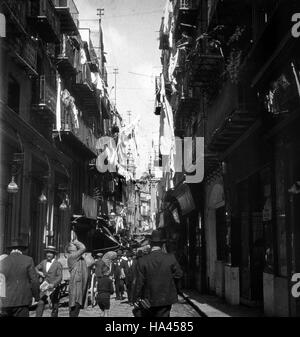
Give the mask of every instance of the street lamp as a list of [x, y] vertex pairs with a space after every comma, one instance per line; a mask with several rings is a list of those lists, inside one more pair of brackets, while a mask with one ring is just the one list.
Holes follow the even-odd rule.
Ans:
[[15, 181], [15, 176], [12, 176], [12, 179], [7, 188], [7, 192], [13, 194], [14, 194], [18, 193], [19, 189], [19, 188]]
[[61, 208], [59, 209], [63, 211], [66, 210], [68, 207], [66, 203], [66, 201], [64, 198], [63, 200], [59, 208]]
[[41, 196], [39, 197], [39, 201], [42, 205], [43, 204], [47, 203], [47, 198], [43, 189]]
[[21, 171], [23, 166], [24, 157], [24, 153], [14, 153], [13, 155], [12, 168], [11, 166], [12, 179], [7, 188], [7, 192], [11, 194], [15, 194], [18, 193], [19, 189], [19, 188], [16, 182], [15, 181], [15, 177], [20, 174]]

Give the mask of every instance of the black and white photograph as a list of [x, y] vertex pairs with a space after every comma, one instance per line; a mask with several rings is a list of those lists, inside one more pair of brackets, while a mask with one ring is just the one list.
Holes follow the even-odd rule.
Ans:
[[95, 319], [99, 322], [99, 332], [136, 335], [183, 333], [187, 335], [198, 332], [198, 327], [208, 318], [291, 318], [300, 316], [300, 0], [0, 0], [0, 321], [13, 317], [46, 319], [63, 322], [60, 318]]

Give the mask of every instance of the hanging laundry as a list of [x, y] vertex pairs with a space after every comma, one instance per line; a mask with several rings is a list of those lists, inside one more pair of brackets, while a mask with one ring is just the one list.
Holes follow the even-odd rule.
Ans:
[[129, 172], [125, 169], [122, 166], [118, 165], [118, 174], [119, 174], [125, 178], [126, 182], [131, 181], [129, 180], [133, 180], [133, 176], [131, 172]]
[[104, 83], [100, 76], [100, 74], [98, 72], [94, 73], [96, 72], [91, 72], [91, 76], [92, 82], [99, 91], [101, 91], [102, 96], [104, 93], [104, 88], [103, 83]]
[[164, 12], [164, 28], [163, 30], [164, 34], [168, 34], [170, 30], [170, 21], [172, 16], [173, 10], [173, 4], [171, 0], [167, 1]]
[[80, 61], [81, 65], [83, 65], [87, 63], [87, 59], [85, 50], [82, 48], [80, 50]]
[[170, 57], [169, 72], [168, 70], [169, 76], [169, 81], [175, 84], [177, 84], [176, 78], [173, 76], [177, 65], [179, 54], [179, 50], [177, 50], [176, 54]]
[[77, 108], [75, 104], [75, 100], [73, 96], [72, 97], [67, 89], [66, 89], [61, 92], [61, 99], [66, 109], [72, 113], [72, 119], [74, 124], [74, 128], [79, 129], [79, 122], [78, 117], [79, 113]]
[[56, 111], [56, 129], [59, 131], [61, 131], [61, 79], [58, 73], [57, 74], [56, 76], [57, 80], [57, 94]]
[[121, 216], [117, 216], [116, 219], [116, 233], [118, 233], [120, 231], [124, 229], [123, 220]]

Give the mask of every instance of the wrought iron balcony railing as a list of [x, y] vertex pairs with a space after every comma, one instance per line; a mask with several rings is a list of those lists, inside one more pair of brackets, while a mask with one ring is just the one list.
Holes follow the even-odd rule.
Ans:
[[257, 113], [258, 98], [254, 91], [247, 87], [246, 87], [232, 83], [231, 80], [227, 80], [224, 84], [222, 89], [211, 105], [209, 106], [207, 114], [208, 115], [206, 140], [209, 149], [213, 151], [222, 151], [232, 145], [237, 138], [255, 122]]
[[57, 93], [55, 87], [55, 83], [54, 85], [53, 80], [50, 76], [42, 75], [41, 75], [38, 80], [37, 87], [37, 92], [34, 107], [40, 110], [44, 110], [50, 112], [54, 117], [56, 113], [56, 111]]
[[60, 18], [61, 25], [61, 29], [63, 33], [74, 33], [78, 31], [79, 23], [79, 12], [73, 0], [52, 0]]
[[96, 148], [96, 142], [97, 140], [92, 131], [86, 124], [83, 119], [79, 116], [77, 116], [76, 121], [70, 110], [65, 107], [62, 111], [61, 125], [62, 127], [61, 132], [67, 135], [71, 135], [73, 137], [73, 141], [75, 140], [79, 141], [84, 148], [86, 148], [94, 155], [97, 153]]
[[26, 15], [27, 5], [25, 1], [13, 0], [7, 0], [3, 3], [4, 5], [4, 12], [8, 14], [7, 18], [13, 19], [20, 25], [21, 25], [23, 29], [26, 25]]
[[29, 37], [23, 38], [17, 36], [13, 36], [6, 40], [6, 44], [9, 51], [10, 55], [29, 75], [34, 76], [38, 76], [37, 71], [37, 44], [35, 40]]
[[78, 86], [84, 88], [84, 87], [90, 91], [94, 90], [93, 89], [91, 74], [91, 72], [88, 64], [83, 64], [82, 67], [81, 71], [79, 71], [76, 77], [76, 86]]
[[55, 10], [55, 8], [51, 0], [38, 0], [36, 1], [31, 1], [29, 11], [29, 18], [32, 23], [39, 34], [45, 41], [50, 43], [59, 41], [60, 29], [60, 24], [59, 19]]
[[181, 10], [192, 10], [196, 9], [197, 3], [197, 1], [195, 0], [177, 0], [177, 5], [180, 11]]
[[60, 52], [57, 59], [58, 59], [58, 67], [59, 71], [67, 75], [76, 73], [75, 50], [75, 49], [70, 38], [65, 34], [63, 34], [61, 43]]

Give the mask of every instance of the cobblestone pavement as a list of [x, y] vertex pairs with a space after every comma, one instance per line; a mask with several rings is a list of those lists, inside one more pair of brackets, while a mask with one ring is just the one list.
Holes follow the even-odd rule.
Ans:
[[[116, 301], [114, 295], [111, 299], [110, 317], [133, 317], [132, 312], [132, 307], [128, 304], [126, 300], [122, 301]], [[199, 317], [198, 313], [188, 304], [187, 304], [183, 298], [179, 298], [179, 302], [172, 306], [171, 317]], [[100, 310], [98, 306], [93, 308], [90, 306], [80, 312], [80, 317], [100, 317]], [[68, 317], [69, 315], [68, 308], [62, 306], [59, 310], [59, 317]], [[51, 312], [47, 306], [44, 313], [44, 317], [50, 317]], [[31, 316], [33, 317], [35, 316], [35, 312], [31, 312]]]

